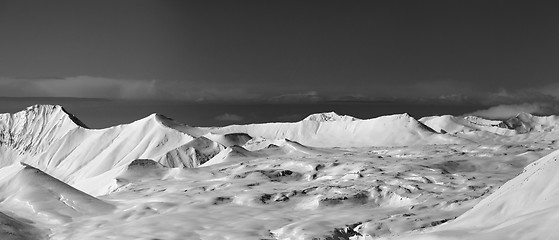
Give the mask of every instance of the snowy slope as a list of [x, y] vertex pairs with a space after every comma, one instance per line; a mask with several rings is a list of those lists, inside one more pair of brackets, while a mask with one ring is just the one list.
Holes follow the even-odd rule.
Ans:
[[418, 120], [438, 132], [455, 133], [466, 133], [476, 131], [482, 131], [496, 134], [506, 136], [511, 136], [518, 133], [513, 129], [509, 129], [502, 121], [496, 120], [491, 120], [473, 116], [460, 117], [447, 115], [441, 116], [424, 117]]
[[559, 151], [554, 152], [527, 166], [520, 175], [507, 182], [495, 192], [479, 202], [476, 206], [453, 221], [439, 227], [432, 232], [423, 234], [413, 234], [400, 239], [474, 239], [478, 240], [503, 239], [559, 239], [559, 232], [556, 227], [559, 220], [559, 176], [557, 172], [559, 168]]
[[114, 206], [98, 199], [78, 190], [39, 170], [28, 165], [15, 164], [14, 166], [2, 169], [3, 175], [8, 177], [3, 178], [0, 184], [0, 198], [2, 199], [0, 206], [16, 212], [20, 215], [29, 216], [35, 219], [52, 222], [66, 222], [75, 217], [86, 215], [104, 214], [113, 210]]
[[445, 115], [441, 116], [434, 116], [424, 117], [418, 120], [428, 126], [434, 130], [438, 132], [454, 133], [474, 131], [478, 129], [472, 127], [466, 126], [465, 122], [464, 124], [465, 119], [457, 117], [450, 115]]
[[0, 115], [0, 150], [3, 154], [4, 158], [0, 160], [0, 166], [11, 165], [14, 161], [12, 159], [23, 152], [31, 154], [37, 154], [49, 148], [52, 143], [60, 139], [68, 133], [73, 130], [85, 127], [79, 120], [65, 111], [61, 106], [51, 105], [35, 105], [14, 114], [6, 113]]
[[242, 125], [234, 125], [221, 128], [217, 128], [210, 130], [214, 133], [220, 134], [235, 133], [246, 133], [253, 137], [259, 137], [267, 139], [287, 139], [298, 142], [304, 145], [316, 147], [354, 147], [377, 146], [401, 146], [419, 144], [443, 144], [460, 142], [460, 140], [450, 136], [439, 134], [407, 114], [384, 116], [367, 120], [359, 120], [351, 117], [343, 116], [334, 116], [331, 112], [325, 115], [319, 114], [312, 115], [301, 121], [293, 123], [273, 123]]
[[138, 158], [154, 158], [162, 155], [195, 139], [188, 134], [166, 127], [161, 124], [157, 115], [152, 115], [129, 124], [98, 130], [93, 130], [81, 128], [73, 130], [60, 139], [53, 142], [48, 150], [38, 155], [23, 159], [26, 162], [38, 167], [68, 183], [72, 184], [81, 179], [92, 177], [117, 167], [125, 165]]
[[[6, 114], [0, 115], [0, 154], [0, 163], [5, 166], [18, 162], [24, 162], [41, 170], [71, 185], [93, 178], [118, 168], [125, 167], [134, 160], [142, 158], [155, 159], [167, 166], [174, 167], [188, 167], [197, 166], [206, 161], [224, 149], [222, 145], [209, 139], [200, 137], [208, 131], [176, 123], [170, 119], [160, 115], [154, 114], [134, 122], [105, 129], [88, 129], [75, 118], [64, 111], [62, 107], [53, 105], [36, 105], [14, 114]], [[246, 137], [225, 137], [215, 135], [215, 139], [223, 139], [232, 141], [238, 138], [244, 141]]]
[[184, 168], [188, 168], [197, 167], [211, 159], [225, 149], [224, 146], [205, 137], [199, 137], [185, 144], [166, 153], [160, 157], [155, 159], [160, 163], [164, 165], [172, 168], [179, 167]]
[[519, 113], [518, 115], [505, 121], [484, 119], [479, 117], [473, 116], [460, 117], [448, 115], [425, 117], [418, 120], [438, 132], [459, 133], [466, 133], [474, 131], [483, 131], [505, 136], [509, 136], [533, 132], [550, 132], [559, 128], [559, 116], [550, 116], [542, 117], [536, 116], [526, 113]]
[[508, 119], [503, 122], [507, 127], [516, 131], [520, 133], [525, 133], [535, 131], [552, 131], [558, 129], [559, 125], [559, 116], [535, 116], [528, 113], [519, 113], [518, 115], [512, 118]]
[[[559, 222], [559, 179], [556, 175], [558, 151], [528, 166], [524, 172], [494, 192], [502, 184], [522, 171], [523, 167], [557, 148], [558, 116], [540, 117], [524, 114], [502, 121], [471, 117], [437, 116], [417, 120], [406, 114], [394, 115], [365, 120], [329, 113], [313, 114], [299, 122], [237, 125], [220, 128], [198, 128], [178, 123], [169, 118], [155, 114], [131, 123], [104, 129], [89, 129], [59, 106], [38, 104], [18, 113], [0, 115], [0, 237], [9, 236], [15, 239], [32, 239], [48, 233], [50, 239], [182, 239], [186, 236], [198, 236], [202, 239], [310, 239], [316, 238], [364, 239], [400, 236], [405, 239], [555, 239], [554, 224]], [[413, 232], [421, 229], [430, 229], [428, 233]]]
[[351, 116], [345, 115], [338, 115], [337, 113], [333, 112], [328, 112], [324, 113], [320, 113], [312, 114], [306, 117], [304, 120], [309, 121], [323, 122], [332, 121], [352, 121], [361, 120], [359, 119]]
[[245, 161], [250, 159], [272, 157], [287, 156], [292, 157], [296, 156], [326, 154], [331, 152], [323, 149], [318, 149], [311, 147], [305, 146], [299, 143], [285, 139], [274, 140], [260, 139], [261, 140], [256, 139], [255, 141], [249, 141], [245, 146], [239, 146], [235, 145], [229, 147], [212, 158], [200, 166], [205, 167], [228, 162], [239, 161]]

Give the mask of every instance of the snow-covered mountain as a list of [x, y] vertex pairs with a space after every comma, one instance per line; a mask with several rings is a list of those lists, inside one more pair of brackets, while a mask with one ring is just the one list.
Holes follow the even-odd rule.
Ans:
[[33, 219], [39, 218], [43, 221], [57, 223], [62, 223], [70, 221], [73, 218], [85, 215], [90, 215], [105, 214], [114, 210], [115, 206], [109, 203], [105, 202], [76, 189], [57, 179], [35, 168], [25, 164], [17, 164], [0, 170], [4, 176], [4, 180], [0, 182], [0, 196], [2, 196], [1, 206], [15, 212], [19, 215]]
[[559, 168], [559, 151], [555, 151], [525, 167], [521, 174], [507, 182], [492, 194], [482, 200], [478, 204], [455, 220], [434, 229], [428, 233], [420, 234], [412, 234], [401, 239], [456, 239], [487, 240], [500, 239], [504, 240], [523, 239], [559, 239], [559, 233], [556, 226], [559, 221], [559, 176], [557, 172]]
[[49, 105], [36, 105], [14, 114], [2, 114], [0, 121], [1, 144], [3, 153], [0, 159], [1, 166], [6, 166], [20, 161], [40, 169], [57, 178], [69, 184], [73, 184], [83, 180], [97, 176], [113, 169], [126, 166], [134, 160], [141, 158], [155, 159], [164, 165], [171, 167], [184, 166], [188, 167], [197, 166], [210, 159], [225, 147], [218, 143], [201, 136], [206, 131], [176, 123], [163, 116], [155, 114], [131, 123], [104, 129], [88, 129], [76, 118], [66, 112], [61, 106]]
[[551, 131], [559, 129], [559, 116], [535, 116], [531, 114], [527, 113], [519, 113], [518, 115], [512, 118], [503, 121], [503, 125], [510, 129], [514, 129], [517, 133], [526, 133], [536, 131]]
[[79, 120], [65, 111], [61, 106], [47, 105], [35, 105], [14, 114], [6, 113], [0, 114], [0, 147], [3, 157], [0, 161], [0, 166], [5, 166], [10, 164], [14, 161], [6, 161], [10, 155], [11, 159], [20, 154], [26, 153], [31, 154], [38, 154], [48, 149], [52, 143], [62, 138], [68, 133], [73, 130], [86, 127]]
[[458, 143], [462, 141], [455, 137], [439, 134], [407, 114], [403, 114], [386, 116], [365, 120], [361, 120], [347, 116], [340, 116], [333, 113], [325, 114], [314, 114], [301, 121], [293, 123], [273, 123], [242, 125], [235, 125], [219, 128], [212, 129], [211, 132], [219, 134], [236, 133], [246, 133], [253, 137], [261, 137], [267, 139], [287, 139], [295, 141], [307, 146], [320, 147], [356, 147], [379, 146], [400, 146], [420, 144], [443, 144]]
[[[158, 114], [153, 114], [133, 122], [104, 129], [89, 129], [78, 119], [57, 105], [35, 105], [15, 114], [0, 114], [0, 238], [17, 239], [102, 239], [108, 236], [117, 239], [136, 239], [144, 237], [166, 239], [182, 239], [186, 236], [197, 236], [201, 239], [309, 239], [315, 238], [364, 239], [371, 237], [397, 237], [409, 231], [428, 228], [430, 232], [401, 236], [405, 239], [515, 239], [519, 236], [532, 239], [548, 236], [557, 237], [553, 225], [558, 222], [556, 175], [558, 152], [542, 157], [557, 148], [559, 116], [539, 117], [524, 113], [505, 121], [484, 119], [479, 117], [435, 116], [417, 120], [405, 113], [363, 120], [330, 112], [313, 114], [298, 122], [237, 125], [214, 128], [191, 127]], [[514, 177], [530, 162], [520, 176]]]
[[448, 115], [424, 117], [418, 120], [438, 132], [453, 133], [466, 133], [476, 131], [482, 131], [505, 136], [509, 136], [533, 132], [548, 132], [559, 129], [559, 116], [548, 116], [544, 117], [536, 116], [526, 113], [519, 113], [517, 116], [503, 121], [499, 120], [491, 120], [473, 116], [469, 116], [461, 117]]
[[321, 122], [332, 121], [355, 121], [360, 119], [351, 116], [345, 115], [338, 115], [337, 113], [333, 112], [327, 112], [325, 113], [320, 113], [312, 114], [306, 117], [304, 120], [311, 121]]

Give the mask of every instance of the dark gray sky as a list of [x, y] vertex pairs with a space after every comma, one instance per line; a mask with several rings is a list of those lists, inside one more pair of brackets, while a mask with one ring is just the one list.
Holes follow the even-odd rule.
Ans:
[[488, 105], [533, 102], [555, 102], [559, 96], [559, 5], [552, 1], [235, 1], [146, 1], [140, 0], [82, 1], [68, 0], [32, 1], [24, 0], [0, 1], [0, 97], [60, 97], [146, 100], [256, 102], [310, 102], [324, 100], [370, 100], [391, 98], [432, 99], [447, 101], [469, 101]]
[[0, 76], [5, 90], [0, 92], [4, 96], [33, 96], [133, 98], [220, 99], [228, 100], [285, 95], [355, 96], [362, 97], [433, 97], [456, 94], [474, 95], [489, 92], [513, 93], [520, 90], [543, 91], [558, 80], [559, 72], [559, 4], [551, 2], [525, 1], [518, 3], [510, 1], [164, 1], [121, 0], [117, 1], [35, 1], [16, 0], [0, 2]]

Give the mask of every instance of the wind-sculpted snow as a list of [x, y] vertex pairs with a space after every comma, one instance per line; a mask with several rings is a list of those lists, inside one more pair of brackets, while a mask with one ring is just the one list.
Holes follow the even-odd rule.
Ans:
[[33, 222], [26, 220], [7, 215], [1, 212], [0, 213], [0, 239], [5, 240], [39, 240], [47, 238], [47, 234], [37, 228], [33, 226]]
[[167, 239], [206, 239], [346, 239], [350, 237], [388, 237], [418, 229], [423, 229], [453, 220], [522, 170], [521, 161], [531, 162], [539, 157], [525, 155], [534, 147], [528, 146], [487, 146], [434, 145], [430, 146], [376, 148], [333, 150], [295, 155], [265, 155], [266, 150], [278, 148], [273, 146], [254, 152], [237, 149], [236, 159], [200, 168], [171, 169], [151, 160], [136, 160], [114, 177], [118, 180], [118, 186], [112, 193], [100, 198], [106, 201], [119, 203], [113, 214], [74, 221], [66, 226], [53, 229], [53, 239], [96, 239], [110, 236], [116, 239], [140, 239], [144, 238]]
[[[129, 124], [121, 125], [105, 129], [88, 129], [74, 117], [66, 113], [60, 106], [38, 105], [18, 113], [1, 115], [0, 123], [2, 128], [2, 157], [0, 161], [4, 166], [21, 161], [37, 167], [42, 170], [69, 184], [74, 184], [100, 175], [113, 169], [125, 166], [135, 159], [142, 158], [158, 159], [162, 163], [172, 167], [184, 166], [188, 167], [197, 166], [208, 160], [224, 148], [219, 144], [201, 136], [208, 131], [176, 123], [169, 119], [160, 115], [154, 114]], [[220, 139], [229, 139], [224, 136]]]
[[220, 128], [212, 129], [211, 131], [218, 134], [237, 133], [246, 133], [253, 137], [261, 137], [267, 139], [287, 139], [295, 141], [307, 146], [322, 147], [354, 147], [377, 146], [400, 146], [422, 144], [449, 144], [462, 142], [462, 140], [454, 137], [437, 133], [428, 127], [406, 114], [381, 117], [367, 120], [362, 120], [354, 119], [348, 120], [349, 116], [339, 119], [332, 116], [320, 117], [310, 116], [312, 117], [295, 123], [274, 123], [243, 125], [236, 125]]
[[476, 131], [482, 131], [506, 136], [510, 136], [518, 134], [523, 134], [533, 132], [549, 132], [559, 129], [559, 116], [548, 116], [544, 117], [536, 116], [526, 113], [521, 113], [514, 117], [503, 121], [497, 120], [489, 120], [473, 116], [459, 117], [447, 115], [441, 116], [424, 117], [419, 120], [421, 122], [438, 132], [455, 133], [466, 133]]
[[2, 198], [1, 207], [25, 216], [37, 216], [34, 218], [49, 222], [67, 222], [76, 217], [85, 215], [104, 214], [108, 213], [114, 209], [114, 206], [82, 192], [51, 176], [29, 165], [23, 164], [24, 165], [10, 167], [8, 171], [3, 171], [4, 174], [11, 175], [10, 178], [3, 178], [0, 187], [0, 195]]
[[[69, 132], [76, 129], [83, 128], [85, 125], [68, 113], [61, 107], [54, 105], [36, 105], [27, 108], [26, 110], [13, 114], [8, 113], [0, 114], [0, 146], [5, 152], [15, 151], [14, 156], [21, 152], [36, 154], [48, 149], [52, 143], [60, 139]], [[5, 156], [0, 162], [1, 167], [8, 165], [16, 161], [9, 161]]]
[[351, 116], [345, 115], [339, 115], [334, 112], [329, 112], [327, 113], [322, 113], [312, 114], [306, 117], [304, 120], [311, 121], [321, 122], [332, 121], [353, 121], [360, 120], [356, 118]]
[[203, 164], [221, 152], [226, 147], [216, 142], [212, 141], [205, 137], [199, 137], [179, 147], [167, 152], [167, 153], [159, 158], [158, 161], [159, 162], [166, 166], [174, 168], [175, 167], [188, 168], [197, 167]]
[[508, 128], [513, 129], [520, 133], [526, 133], [536, 131], [551, 131], [555, 130], [559, 128], [559, 116], [535, 116], [528, 113], [521, 113], [516, 116], [512, 118], [508, 119], [503, 122]]
[[65, 137], [53, 142], [49, 149], [38, 155], [23, 160], [32, 163], [49, 173], [71, 184], [84, 179], [96, 176], [117, 167], [126, 165], [135, 159], [142, 158], [154, 158], [159, 157], [195, 139], [191, 135], [163, 126], [158, 120], [158, 115], [150, 115], [150, 116], [127, 125], [121, 125], [107, 129], [95, 130], [80, 128], [69, 132]]
[[226, 147], [229, 147], [235, 145], [242, 146], [253, 138], [249, 135], [244, 133], [232, 133], [223, 135], [219, 134], [213, 134], [208, 132], [203, 136]]
[[[315, 155], [332, 153], [333, 151], [308, 147], [296, 142], [285, 139], [275, 140], [254, 139], [249, 141], [243, 146], [232, 146], [221, 152], [210, 160], [200, 166], [207, 166], [229, 162], [230, 163], [236, 161], [245, 161], [248, 159], [253, 159], [265, 157], [294, 156]], [[249, 150], [245, 147], [251, 148]], [[264, 147], [261, 145], [267, 145]]]
[[509, 181], [488, 197], [482, 200], [474, 207], [453, 221], [434, 229], [433, 232], [408, 236], [404, 239], [470, 239], [475, 240], [490, 239], [558, 239], [557, 223], [559, 222], [559, 176], [557, 172], [559, 168], [559, 151], [556, 151], [527, 166], [520, 175]]
[[507, 128], [507, 127], [502, 121], [485, 119], [478, 117], [474, 116], [458, 117], [447, 115], [441, 116], [425, 117], [419, 120], [421, 122], [425, 124], [433, 129], [438, 132], [449, 133], [466, 133], [476, 131], [481, 131], [500, 135], [509, 136], [513, 135], [517, 133], [515, 130]]
[[0, 239], [43, 239], [56, 240], [79, 239], [243, 239], [392, 239], [542, 239], [559, 237], [553, 230], [558, 220], [556, 162], [557, 152], [538, 160], [558, 148], [557, 116], [541, 117], [523, 114], [504, 121], [470, 117], [440, 116], [424, 118], [418, 121], [406, 114], [386, 116], [365, 120], [329, 113], [313, 114], [299, 122], [238, 125], [216, 128], [200, 128], [178, 123], [169, 118], [155, 114], [131, 123], [104, 129], [89, 129], [59, 106], [43, 105], [31, 107], [19, 113], [0, 115]]

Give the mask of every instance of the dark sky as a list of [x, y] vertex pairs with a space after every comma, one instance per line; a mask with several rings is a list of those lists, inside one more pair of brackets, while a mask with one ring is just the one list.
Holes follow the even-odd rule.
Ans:
[[242, 1], [154, 1], [132, 0], [106, 1], [37, 1], [0, 1], [0, 97], [60, 97], [144, 100], [255, 102], [314, 102], [324, 100], [355, 100], [366, 101], [391, 98], [432, 99], [447, 101], [468, 101], [489, 105], [534, 102], [555, 102], [559, 95], [559, 4], [552, 1]]

